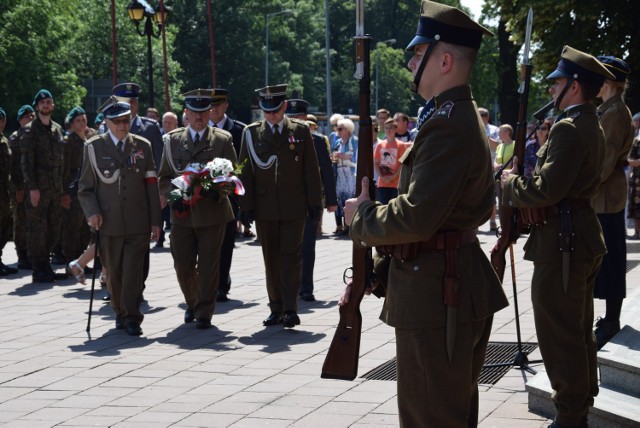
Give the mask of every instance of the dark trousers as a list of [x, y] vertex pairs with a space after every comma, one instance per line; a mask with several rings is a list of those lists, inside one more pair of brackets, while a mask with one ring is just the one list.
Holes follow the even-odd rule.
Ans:
[[236, 236], [236, 221], [235, 219], [227, 223], [224, 234], [220, 256], [220, 271], [218, 292], [222, 292], [228, 294], [230, 290], [231, 282], [230, 271]]
[[313, 279], [313, 275], [315, 263], [315, 255], [318, 221], [312, 221], [310, 217], [306, 217], [304, 229], [302, 248], [302, 277], [299, 290], [299, 294], [306, 293], [313, 293], [314, 289]]
[[626, 297], [626, 265], [627, 261], [626, 244], [626, 227], [625, 223], [624, 210], [617, 213], [598, 214], [598, 219], [601, 225], [605, 242], [607, 249], [607, 253], [604, 257], [596, 279], [594, 291], [594, 297], [600, 299], [606, 299], [621, 300]]

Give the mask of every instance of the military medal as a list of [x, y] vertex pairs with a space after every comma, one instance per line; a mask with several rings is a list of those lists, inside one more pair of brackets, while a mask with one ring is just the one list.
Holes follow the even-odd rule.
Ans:
[[296, 155], [294, 160], [297, 162], [299, 161], [299, 157], [300, 156]]
[[289, 146], [290, 150], [294, 150], [295, 148], [295, 146], [292, 142]]
[[110, 175], [110, 171], [108, 170], [104, 170], [103, 175], [108, 178]]

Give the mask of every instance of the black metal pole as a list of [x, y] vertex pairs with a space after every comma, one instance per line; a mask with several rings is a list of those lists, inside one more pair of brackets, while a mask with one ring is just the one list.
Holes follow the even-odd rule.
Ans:
[[147, 36], [147, 46], [148, 68], [148, 89], [149, 103], [148, 107], [154, 107], [154, 96], [153, 75], [152, 58], [151, 41], [151, 37], [153, 33], [153, 29], [152, 25], [151, 18], [147, 17], [145, 24], [145, 33]]

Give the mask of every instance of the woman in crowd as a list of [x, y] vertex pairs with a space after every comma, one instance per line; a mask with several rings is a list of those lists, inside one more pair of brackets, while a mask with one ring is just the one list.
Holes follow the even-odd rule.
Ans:
[[335, 214], [337, 227], [334, 233], [338, 235], [343, 235], [348, 233], [348, 227], [343, 224], [343, 209], [345, 201], [355, 196], [356, 180], [356, 164], [358, 145], [358, 139], [353, 135], [355, 124], [349, 119], [342, 118], [338, 120], [336, 130], [338, 137], [333, 143], [331, 148], [332, 156], [332, 160], [336, 173], [336, 188], [338, 200], [338, 208]]

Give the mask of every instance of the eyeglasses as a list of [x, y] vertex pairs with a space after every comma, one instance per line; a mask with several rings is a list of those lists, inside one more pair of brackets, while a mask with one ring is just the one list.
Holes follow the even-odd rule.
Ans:
[[339, 127], [338, 126], [337, 131], [342, 131], [346, 128], [340, 127]]
[[538, 130], [543, 131], [547, 131], [550, 129], [547, 127], [539, 127]]
[[129, 118], [124, 118], [122, 119], [110, 119], [110, 121], [114, 123], [116, 125], [125, 125], [123, 124], [129, 125], [130, 123], [130, 122]]

